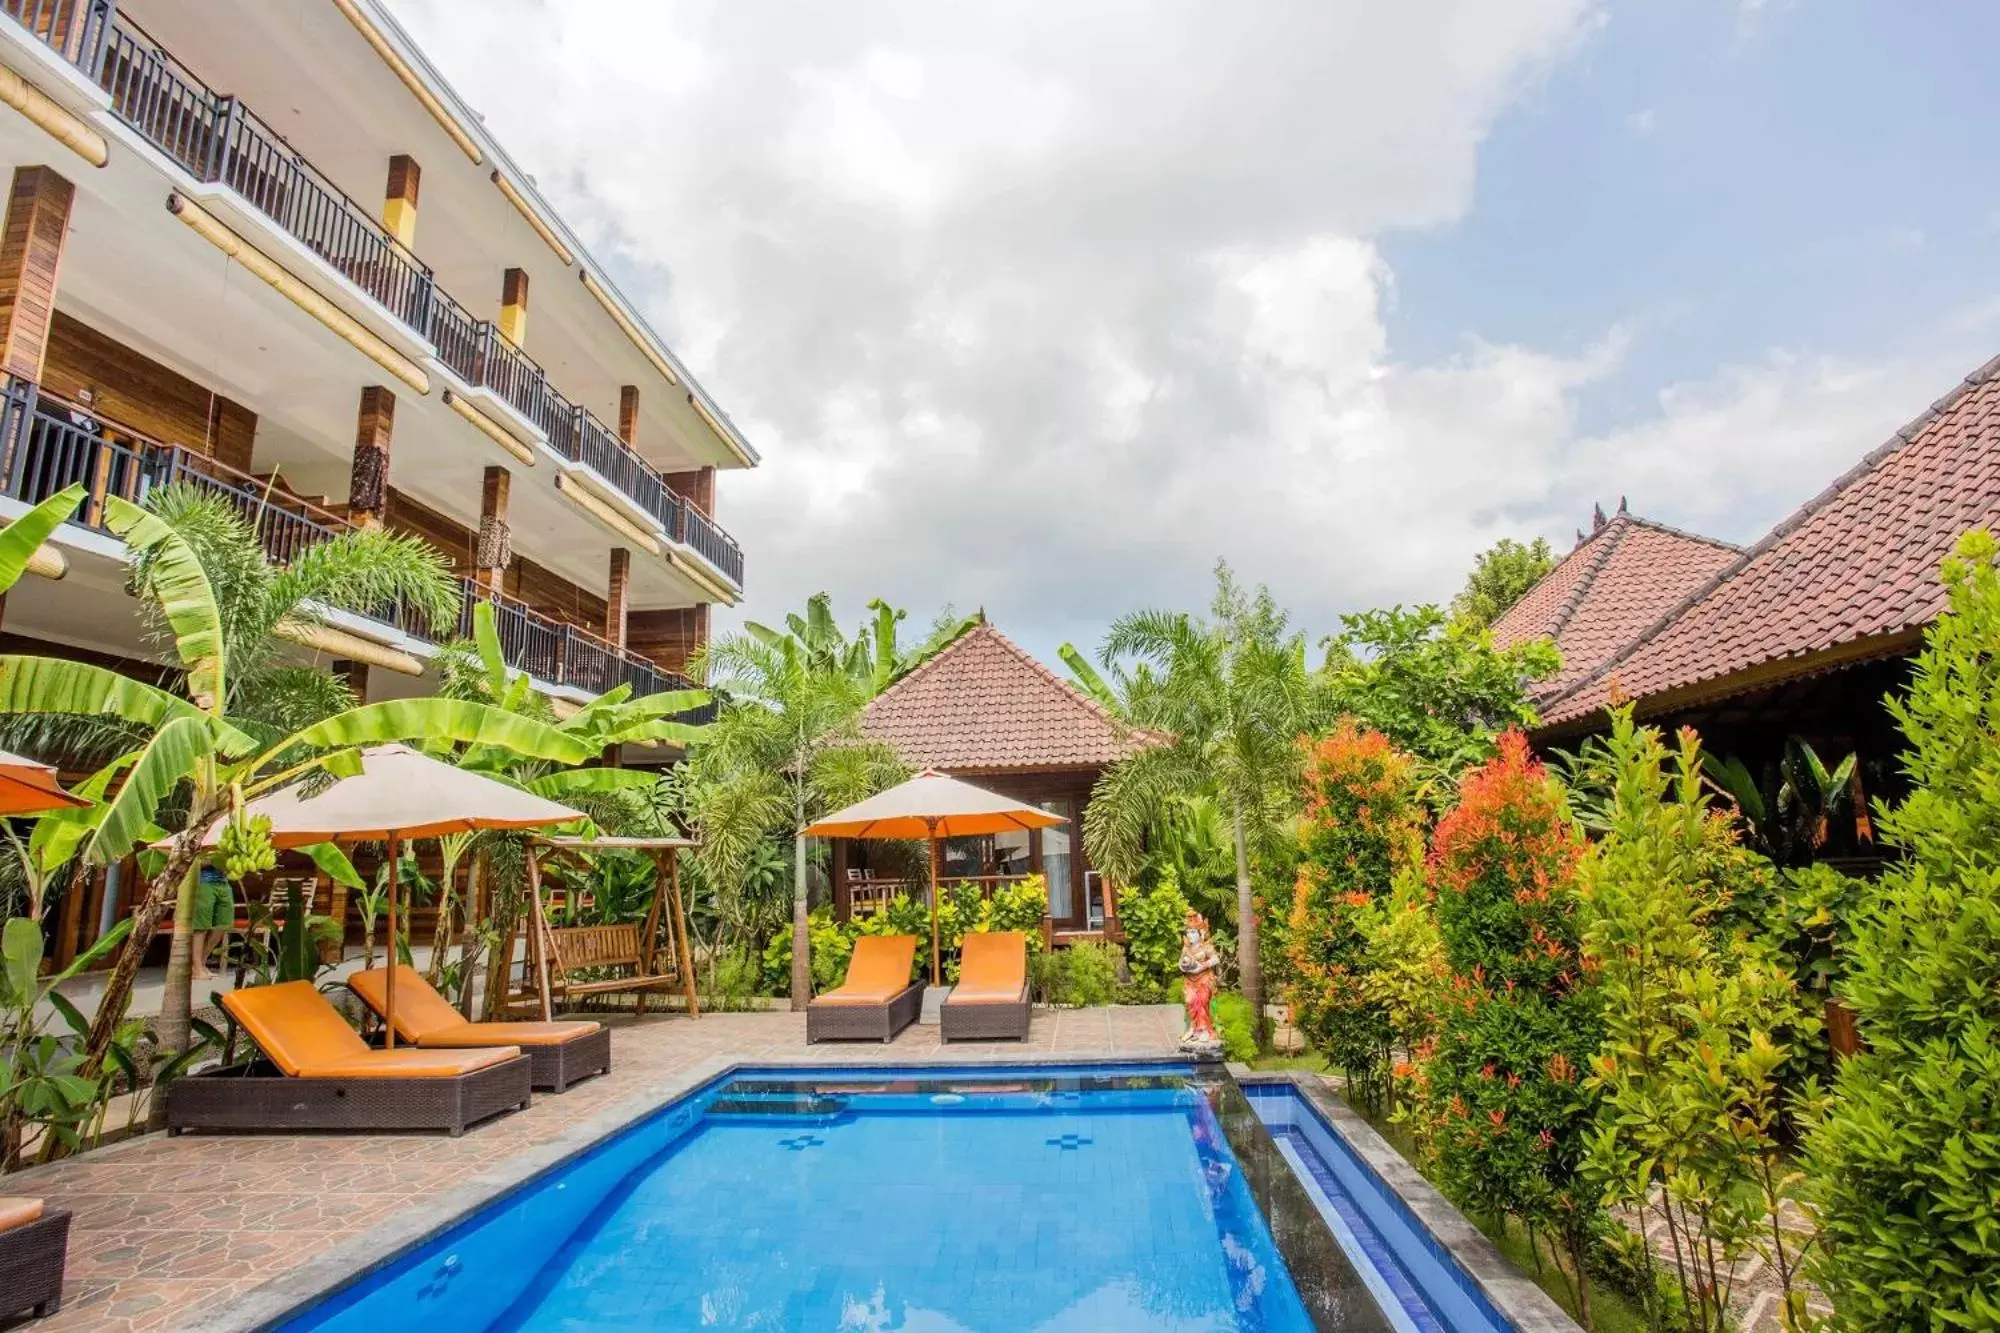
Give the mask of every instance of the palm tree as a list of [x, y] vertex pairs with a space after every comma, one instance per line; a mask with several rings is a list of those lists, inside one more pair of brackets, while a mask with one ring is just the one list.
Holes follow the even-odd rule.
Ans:
[[904, 770], [891, 748], [860, 735], [857, 717], [870, 696], [869, 675], [850, 670], [846, 657], [808, 623], [807, 634], [780, 634], [759, 625], [711, 643], [689, 664], [692, 672], [726, 700], [696, 758], [693, 803], [702, 838], [701, 860], [711, 886], [741, 883], [760, 843], [789, 831], [794, 843], [792, 1006], [801, 1010], [811, 996], [805, 827], [820, 815], [868, 795], [902, 778]]
[[1217, 565], [1217, 593], [1207, 621], [1183, 613], [1152, 610], [1129, 615], [1114, 623], [1100, 655], [1105, 668], [1116, 672], [1127, 657], [1153, 672], [1135, 723], [1165, 734], [1168, 743], [1138, 751], [1103, 774], [1085, 811], [1085, 844], [1092, 861], [1117, 879], [1136, 879], [1143, 863], [1147, 831], [1178, 802], [1192, 796], [1210, 795], [1228, 814], [1236, 867], [1237, 957], [1241, 987], [1262, 1033], [1263, 999], [1255, 904], [1250, 871], [1250, 844], [1267, 836], [1293, 801], [1301, 753], [1297, 741], [1312, 716], [1312, 685], [1305, 664], [1303, 635], [1287, 633], [1287, 618], [1263, 587], [1248, 595], [1236, 584], [1225, 562]]
[[[422, 599], [439, 585], [390, 565], [412, 563], [413, 552], [380, 535], [333, 539], [282, 572], [254, 569], [238, 540], [248, 527], [191, 503], [177, 511], [191, 523], [192, 541], [158, 515], [115, 497], [106, 499], [106, 526], [127, 543], [135, 591], [149, 606], [185, 673], [186, 699], [89, 663], [34, 657], [0, 656], [0, 712], [80, 716], [113, 715], [147, 731], [149, 740], [129, 756], [124, 784], [104, 806], [86, 851], [98, 864], [119, 860], [140, 843], [164, 836], [153, 820], [170, 796], [185, 799], [184, 825], [170, 837], [164, 865], [147, 888], [89, 1031], [83, 1075], [94, 1077], [121, 1022], [145, 947], [168, 908], [176, 912], [168, 991], [158, 1031], [163, 1050], [186, 1048], [192, 871], [207, 833], [227, 815], [231, 843], [253, 859], [269, 841], [233, 813], [258, 795], [320, 771], [336, 777], [359, 772], [359, 747], [388, 741], [455, 742], [499, 747], [565, 763], [582, 763], [595, 753], [584, 741], [488, 705], [441, 699], [408, 699], [348, 708], [296, 725], [329, 705], [353, 702], [269, 656], [269, 634], [314, 617], [320, 600], [399, 593]], [[11, 581], [8, 539], [32, 519], [43, 537], [84, 498], [75, 486], [0, 532], [0, 587]], [[208, 549], [227, 597], [219, 597], [195, 543]], [[233, 650], [241, 646], [249, 662], [239, 695]], [[246, 715], [232, 718], [229, 705], [241, 698]]]

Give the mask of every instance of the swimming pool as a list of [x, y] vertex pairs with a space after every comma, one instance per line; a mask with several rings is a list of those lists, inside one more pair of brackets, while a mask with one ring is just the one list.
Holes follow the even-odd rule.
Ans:
[[720, 1078], [503, 1197], [401, 1258], [280, 1325], [293, 1331], [675, 1329], [982, 1330], [1260, 1330], [1275, 1333], [1402, 1329], [1501, 1329], [1423, 1291], [1440, 1273], [1413, 1271], [1373, 1223], [1344, 1226], [1298, 1151], [1328, 1146], [1267, 1128], [1276, 1095], [1182, 1065], [909, 1069], [742, 1069]]

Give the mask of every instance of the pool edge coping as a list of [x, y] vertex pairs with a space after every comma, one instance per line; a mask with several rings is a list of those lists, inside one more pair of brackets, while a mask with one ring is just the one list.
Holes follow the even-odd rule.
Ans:
[[396, 1262], [505, 1195], [557, 1169], [715, 1081], [743, 1069], [811, 1072], [845, 1068], [890, 1069], [1057, 1067], [1091, 1064], [1186, 1066], [1189, 1058], [1180, 1054], [1077, 1052], [983, 1053], [963, 1057], [883, 1062], [713, 1056], [683, 1068], [645, 1091], [616, 1102], [555, 1136], [390, 1217], [364, 1234], [346, 1240], [234, 1298], [198, 1320], [179, 1326], [191, 1333], [262, 1333]]
[[1316, 1076], [1298, 1071], [1257, 1071], [1233, 1062], [1227, 1069], [1240, 1086], [1285, 1086], [1294, 1089], [1362, 1164], [1388, 1189], [1444, 1249], [1502, 1317], [1521, 1333], [1584, 1333], [1555, 1300], [1510, 1262], [1482, 1232], [1362, 1117]]

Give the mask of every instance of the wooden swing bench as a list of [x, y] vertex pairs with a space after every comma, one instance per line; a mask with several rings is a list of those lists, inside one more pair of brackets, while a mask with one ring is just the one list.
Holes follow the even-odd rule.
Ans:
[[638, 1015], [644, 1015], [648, 992], [679, 987], [683, 979], [674, 973], [655, 972], [652, 950], [643, 946], [639, 925], [623, 924], [546, 928], [543, 933], [547, 946], [548, 979], [551, 1002], [576, 1001], [609, 994], [635, 993]]

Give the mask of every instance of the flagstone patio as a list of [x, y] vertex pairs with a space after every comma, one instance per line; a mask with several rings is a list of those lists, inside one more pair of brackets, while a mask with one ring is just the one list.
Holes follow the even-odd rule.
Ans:
[[74, 1211], [62, 1313], [34, 1326], [40, 1331], [174, 1329], [199, 1323], [227, 1302], [367, 1230], [376, 1230], [516, 1157], [544, 1147], [585, 1121], [654, 1092], [663, 1100], [700, 1068], [728, 1061], [858, 1063], [1108, 1058], [1171, 1054], [1182, 1028], [1177, 1005], [1035, 1011], [1027, 1042], [939, 1044], [937, 1027], [911, 1026], [892, 1044], [849, 1043], [805, 1045], [803, 1014], [767, 1012], [609, 1019], [614, 1028], [614, 1070], [559, 1095], [538, 1094], [531, 1109], [488, 1122], [456, 1140], [436, 1135], [151, 1136], [7, 1179], [7, 1192], [36, 1195]]

